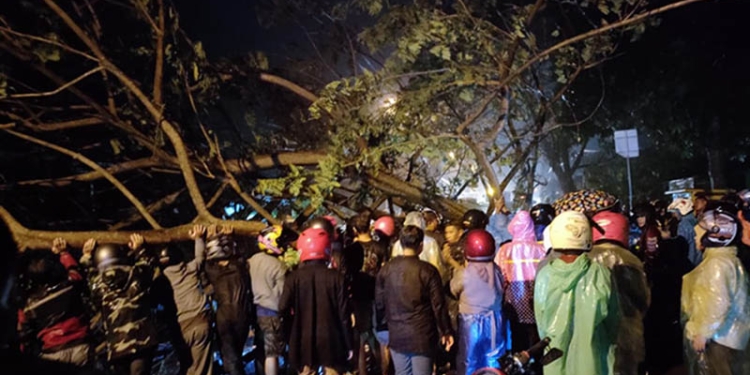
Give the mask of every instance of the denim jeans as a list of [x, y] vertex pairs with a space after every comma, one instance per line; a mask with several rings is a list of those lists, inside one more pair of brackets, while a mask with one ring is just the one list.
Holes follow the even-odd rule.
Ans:
[[396, 375], [431, 375], [433, 371], [433, 359], [431, 356], [415, 354], [410, 354], [400, 353], [391, 349], [391, 354], [393, 361]]

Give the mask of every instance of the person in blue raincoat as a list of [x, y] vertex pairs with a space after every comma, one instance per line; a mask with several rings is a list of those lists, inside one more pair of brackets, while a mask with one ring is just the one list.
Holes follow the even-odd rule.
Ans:
[[563, 357], [544, 367], [544, 375], [614, 375], [615, 350], [619, 317], [618, 301], [609, 270], [602, 265], [591, 261], [588, 256], [582, 256], [592, 249], [592, 234], [590, 222], [584, 214], [572, 211], [562, 213], [554, 219], [549, 228], [552, 249], [559, 254], [559, 258], [553, 260], [538, 272], [535, 285], [534, 306], [540, 337], [548, 337], [552, 340], [550, 345], [563, 351]]
[[489, 367], [498, 368], [500, 359], [508, 347], [506, 336], [506, 323], [502, 313], [504, 281], [500, 268], [493, 261], [496, 247], [494, 239], [488, 231], [481, 229], [475, 229], [468, 232], [465, 238], [465, 247], [467, 262], [466, 267], [459, 270], [451, 281], [451, 292], [459, 299], [458, 336], [458, 351], [456, 366], [458, 375], [471, 374], [480, 368]]

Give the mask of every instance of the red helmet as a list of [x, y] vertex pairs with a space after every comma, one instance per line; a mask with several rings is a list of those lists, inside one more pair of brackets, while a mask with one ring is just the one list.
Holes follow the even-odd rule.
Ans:
[[375, 221], [373, 225], [373, 230], [378, 230], [387, 236], [392, 237], [395, 233], [395, 220], [390, 216], [386, 215], [382, 216]]
[[312, 260], [326, 260], [330, 259], [331, 251], [331, 241], [329, 235], [325, 230], [317, 228], [309, 228], [301, 233], [297, 241], [297, 248], [300, 254], [300, 261], [302, 262]]
[[465, 254], [467, 259], [473, 261], [491, 261], [494, 257], [496, 248], [495, 247], [495, 241], [492, 235], [484, 229], [475, 229], [468, 232], [465, 242]]
[[593, 220], [605, 233], [601, 233], [597, 228], [593, 228], [593, 243], [604, 240], [609, 240], [617, 243], [624, 247], [628, 248], [629, 238], [629, 227], [628, 220], [624, 215], [609, 211], [602, 211], [593, 216]]

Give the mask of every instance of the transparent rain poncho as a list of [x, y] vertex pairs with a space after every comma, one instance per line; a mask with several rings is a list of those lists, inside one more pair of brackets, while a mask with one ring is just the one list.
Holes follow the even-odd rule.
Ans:
[[621, 319], [618, 332], [615, 369], [618, 375], [636, 375], [638, 371], [638, 365], [645, 360], [645, 349], [643, 320], [650, 303], [650, 292], [644, 271], [642, 262], [629, 251], [613, 243], [605, 242], [596, 244], [588, 255], [591, 260], [605, 266], [610, 270], [617, 293], [619, 303]]
[[608, 269], [584, 256], [580, 256], [572, 263], [566, 263], [559, 259], [554, 260], [538, 272], [535, 285], [534, 306], [540, 337], [550, 337], [551, 347], [560, 349], [564, 352], [563, 357], [544, 367], [544, 375], [609, 375], [614, 374], [615, 350], [619, 318], [619, 308], [616, 294], [613, 290], [611, 276]]
[[513, 237], [512, 242], [507, 243], [500, 248], [495, 257], [495, 262], [501, 270], [507, 283], [507, 290], [504, 298], [513, 311], [513, 314], [521, 324], [534, 324], [533, 305], [534, 282], [539, 264], [546, 256], [546, 251], [543, 246], [536, 241], [534, 224], [530, 215], [527, 211], [519, 211], [510, 222], [508, 229]]
[[[750, 300], [748, 296], [748, 277], [737, 256], [737, 247], [714, 247], [706, 249], [703, 260], [694, 270], [683, 277], [681, 303], [686, 343], [684, 347], [694, 373], [699, 374], [710, 368], [711, 364], [700, 361], [701, 356], [694, 352], [690, 343], [697, 338], [701, 338], [712, 341], [725, 347], [746, 353], [734, 359], [738, 361], [747, 360], [746, 350], [750, 339]], [[732, 363], [731, 366], [741, 366], [741, 363]]]

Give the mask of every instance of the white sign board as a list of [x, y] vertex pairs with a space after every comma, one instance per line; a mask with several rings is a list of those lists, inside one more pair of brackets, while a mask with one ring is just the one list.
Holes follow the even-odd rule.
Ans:
[[625, 158], [634, 158], [639, 156], [639, 152], [638, 135], [636, 129], [629, 129], [625, 130], [615, 131], [614, 135], [616, 152], [619, 155]]

